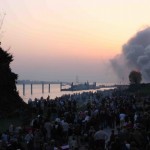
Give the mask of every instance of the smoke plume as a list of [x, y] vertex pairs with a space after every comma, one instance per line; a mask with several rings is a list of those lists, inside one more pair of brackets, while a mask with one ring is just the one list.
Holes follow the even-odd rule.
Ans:
[[111, 64], [112, 64], [114, 70], [120, 79], [127, 77], [128, 77], [130, 71], [135, 70], [137, 70], [141, 72], [142, 74], [142, 79], [146, 82], [150, 82], [150, 27], [147, 27], [147, 28], [140, 31], [136, 33], [136, 35], [130, 39], [129, 40], [126, 44], [123, 45], [122, 49], [122, 53], [111, 60]]

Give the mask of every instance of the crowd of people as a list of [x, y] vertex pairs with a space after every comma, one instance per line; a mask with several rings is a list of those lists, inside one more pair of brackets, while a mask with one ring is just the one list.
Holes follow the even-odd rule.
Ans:
[[1, 150], [5, 149], [10, 150], [67, 150], [83, 150], [81, 149], [90, 150], [150, 150], [150, 115], [148, 106], [149, 97], [137, 97], [132, 95], [124, 94], [123, 93], [119, 94], [116, 92], [112, 92], [112, 94], [106, 95], [100, 92], [85, 92], [81, 94], [65, 95], [52, 101], [49, 96], [45, 100], [44, 98], [38, 99], [33, 100], [29, 99], [28, 104], [32, 112], [31, 118], [29, 123], [25, 126], [21, 126], [15, 127], [12, 123], [6, 132], [1, 133], [0, 148]]

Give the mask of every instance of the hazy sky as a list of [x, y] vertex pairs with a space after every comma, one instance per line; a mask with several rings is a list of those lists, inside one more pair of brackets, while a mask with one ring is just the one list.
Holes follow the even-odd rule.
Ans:
[[0, 0], [0, 10], [1, 14], [6, 13], [6, 15], [2, 29], [4, 33], [1, 36], [2, 46], [5, 50], [10, 48], [9, 52], [13, 54], [14, 60], [11, 66], [13, 72], [19, 74], [19, 79], [42, 80], [55, 81], [59, 80], [66, 81], [75, 81], [77, 75], [79, 80], [80, 81], [115, 82], [117, 81], [117, 79], [109, 66], [109, 60], [121, 53], [122, 45], [125, 43], [139, 30], [150, 24], [150, 0]]

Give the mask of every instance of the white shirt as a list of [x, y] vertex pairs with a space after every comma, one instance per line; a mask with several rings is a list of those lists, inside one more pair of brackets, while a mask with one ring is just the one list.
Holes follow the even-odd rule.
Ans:
[[31, 139], [32, 141], [33, 135], [32, 133], [28, 133], [27, 135], [26, 133], [25, 140], [27, 142], [29, 142]]
[[69, 128], [69, 124], [66, 122], [62, 122], [63, 131], [67, 132]]
[[108, 137], [107, 133], [102, 130], [97, 131], [94, 135], [94, 139], [97, 140], [107, 140], [108, 138]]
[[123, 121], [124, 120], [126, 115], [122, 113], [119, 115], [120, 120]]

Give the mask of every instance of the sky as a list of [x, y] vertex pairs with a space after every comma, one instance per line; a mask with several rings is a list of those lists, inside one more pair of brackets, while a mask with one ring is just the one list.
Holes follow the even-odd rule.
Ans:
[[3, 25], [1, 31], [0, 39], [2, 43], [2, 47], [10, 52], [14, 56], [14, 60], [11, 65], [12, 71], [18, 74], [20, 80], [27, 79], [32, 80], [55, 81], [64, 81], [75, 82], [77, 77], [80, 82], [90, 81], [88, 82], [99, 82], [104, 83], [109, 82], [113, 83], [116, 82], [120, 82], [110, 65], [110, 60], [122, 52], [122, 46], [133, 36], [140, 30], [150, 25], [150, 17], [149, 13], [150, 7], [150, 0], [0, 0], [0, 10], [1, 18], [5, 12], [6, 13]]

